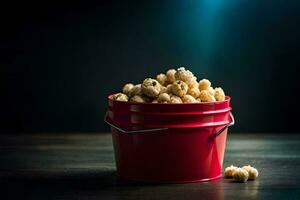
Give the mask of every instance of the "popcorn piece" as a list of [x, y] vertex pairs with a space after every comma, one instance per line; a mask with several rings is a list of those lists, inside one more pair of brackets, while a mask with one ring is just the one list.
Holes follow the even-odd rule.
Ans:
[[232, 178], [233, 172], [237, 169], [239, 168], [237, 167], [232, 165], [226, 168], [225, 169], [224, 174], [226, 178]]
[[161, 85], [160, 84], [157, 80], [149, 78], [146, 78], [143, 82], [141, 88], [142, 86], [142, 92], [149, 97], [157, 97], [159, 94], [161, 89]]
[[165, 86], [167, 82], [167, 76], [165, 74], [161, 73], [162, 74], [158, 74], [156, 77], [156, 79], [161, 85]]
[[128, 96], [130, 96], [130, 93], [132, 89], [134, 86], [132, 83], [128, 83], [124, 85], [122, 89], [123, 93], [127, 95]]
[[149, 102], [149, 98], [148, 100], [146, 97], [138, 95], [136, 95], [130, 98], [130, 102], [141, 103], [145, 103]]
[[233, 179], [238, 182], [245, 182], [247, 181], [249, 176], [248, 172], [244, 169], [240, 168], [238, 168], [234, 170], [232, 174]]
[[189, 87], [187, 94], [188, 94], [196, 98], [200, 95], [200, 91], [198, 87]]
[[167, 87], [163, 86], [161, 86], [160, 94], [165, 93], [167, 93]]
[[179, 103], [183, 103], [181, 98], [175, 95], [170, 95], [170, 103], [174, 104]]
[[244, 169], [248, 172], [249, 176], [248, 179], [250, 180], [254, 180], [258, 177], [258, 173], [257, 169], [249, 165], [247, 166], [242, 167], [242, 169]]
[[138, 84], [134, 86], [130, 91], [130, 92], [129, 96], [132, 97], [136, 95], [142, 95], [141, 86], [141, 84]]
[[201, 102], [214, 102], [216, 101], [215, 97], [210, 94], [207, 90], [202, 90], [199, 95], [199, 97], [201, 100]]
[[154, 103], [158, 103], [158, 101], [159, 100], [155, 99], [151, 102]]
[[166, 93], [163, 93], [159, 95], [157, 99], [158, 103], [168, 103], [170, 100], [170, 95]]
[[225, 99], [225, 94], [222, 88], [221, 87], [217, 87], [216, 89], [215, 87], [215, 95], [214, 96], [217, 101], [224, 101]]
[[201, 81], [200, 79], [199, 86], [200, 91], [204, 90], [208, 90], [210, 87], [211, 86], [211, 82], [210, 81], [206, 79], [202, 79]]
[[166, 89], [166, 93], [170, 94], [171, 92], [172, 94], [172, 84], [168, 84], [170, 85], [167, 85]]
[[182, 98], [183, 103], [198, 103], [198, 102], [193, 96], [189, 95], [184, 95]]
[[191, 88], [197, 87], [198, 89], [199, 85], [199, 84], [196, 79], [191, 81], [188, 83], [188, 86]]
[[209, 93], [213, 96], [215, 96], [215, 91], [211, 86], [208, 90]]
[[181, 68], [178, 68], [176, 73], [175, 74], [175, 79], [178, 80], [184, 81], [185, 83], [190, 84], [188, 83], [192, 82], [196, 80], [196, 78], [191, 71], [187, 70], [183, 67], [179, 67]]
[[128, 100], [128, 96], [122, 93], [117, 93], [113, 95], [112, 98], [114, 100], [118, 101], [122, 101], [127, 102]]
[[177, 81], [172, 84], [172, 88], [171, 89], [172, 93], [180, 97], [182, 97], [187, 93], [188, 89], [188, 85], [184, 82], [180, 80]]
[[167, 82], [171, 84], [174, 82], [175, 82], [176, 78], [175, 80], [175, 76], [176, 70], [174, 69], [169, 69], [166, 73], [167, 78]]

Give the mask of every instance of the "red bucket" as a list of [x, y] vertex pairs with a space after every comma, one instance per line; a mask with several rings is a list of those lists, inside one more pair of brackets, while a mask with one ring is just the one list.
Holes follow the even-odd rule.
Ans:
[[206, 181], [216, 179], [222, 177], [222, 167], [226, 143], [227, 130], [229, 126], [234, 124], [234, 119], [231, 113], [230, 101], [230, 97], [226, 97], [225, 101], [219, 102], [196, 103], [190, 104], [166, 104], [136, 103], [115, 101], [109, 96], [108, 98], [109, 102], [108, 111], [105, 117], [105, 121], [111, 126], [112, 135], [117, 171], [118, 176], [125, 179], [146, 182], [169, 183], [177, 183]]

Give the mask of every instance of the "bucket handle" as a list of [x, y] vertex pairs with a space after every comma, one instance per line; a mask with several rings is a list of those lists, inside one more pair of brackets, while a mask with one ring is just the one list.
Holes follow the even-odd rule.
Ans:
[[[169, 128], [156, 128], [152, 129], [136, 130], [128, 131], [121, 128], [115, 125], [110, 122], [109, 123], [108, 116], [108, 112], [106, 112], [104, 119], [105, 122], [112, 127], [119, 131], [123, 133], [133, 133], [148, 132], [152, 132], [164, 130], [166, 130]], [[221, 134], [224, 130], [230, 126], [234, 125], [235, 123], [234, 117], [232, 113], [231, 112], [229, 113], [231, 120], [231, 122], [222, 128], [216, 133], [214, 134], [214, 138], [215, 138]]]
[[221, 133], [223, 133], [224, 130], [229, 127], [234, 125], [235, 124], [235, 120], [233, 115], [231, 111], [229, 114], [231, 119], [231, 122], [222, 128], [216, 133], [215, 132], [214, 138], [218, 137]]
[[134, 130], [128, 131], [121, 128], [115, 125], [110, 122], [109, 123], [108, 116], [108, 112], [106, 112], [104, 119], [105, 122], [112, 127], [119, 131], [123, 133], [132, 133], [147, 132], [153, 132], [162, 130], [166, 130], [169, 128], [158, 128], [150, 129], [138, 130]]

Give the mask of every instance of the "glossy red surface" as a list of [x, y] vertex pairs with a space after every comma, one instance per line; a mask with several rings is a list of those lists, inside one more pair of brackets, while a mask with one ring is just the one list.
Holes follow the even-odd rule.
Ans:
[[120, 102], [112, 101], [109, 97], [109, 109], [108, 120], [113, 124], [119, 127], [126, 128], [127, 130], [138, 129], [157, 128], [166, 127], [169, 129], [152, 132], [126, 133], [122, 132], [113, 127], [111, 128], [117, 168], [117, 173], [120, 177], [131, 180], [150, 182], [173, 182], [178, 183], [204, 181], [215, 179], [221, 177], [227, 134], [227, 128], [218, 137], [214, 137], [215, 133], [230, 122], [229, 111], [230, 113], [230, 98], [226, 96], [226, 101], [213, 103], [185, 104], [134, 104], [126, 102]]

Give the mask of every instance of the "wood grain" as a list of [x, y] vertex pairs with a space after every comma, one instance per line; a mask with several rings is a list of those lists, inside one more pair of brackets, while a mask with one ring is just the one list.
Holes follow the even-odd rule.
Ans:
[[224, 164], [226, 166], [233, 164], [242, 166], [249, 163], [259, 169], [260, 174], [257, 180], [244, 183], [234, 183], [229, 179], [222, 179], [210, 182], [186, 184], [148, 184], [128, 182], [118, 180], [115, 174], [115, 165], [110, 134], [89, 133], [47, 134], [4, 135], [0, 135], [0, 179], [2, 195], [8, 195], [12, 198], [23, 199], [218, 199], [300, 199], [300, 135], [294, 134], [229, 134]]

